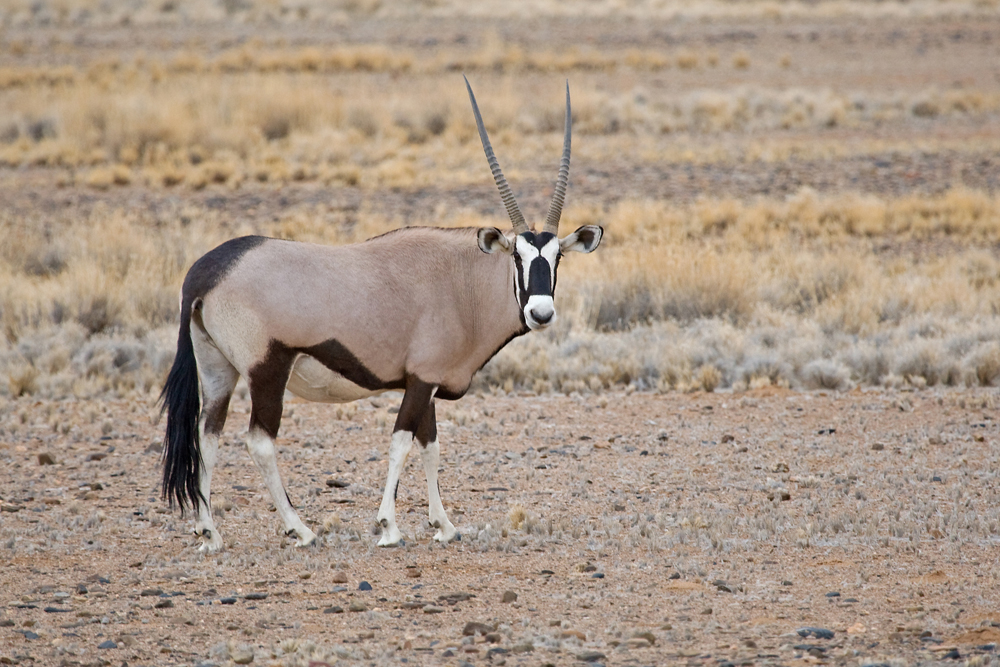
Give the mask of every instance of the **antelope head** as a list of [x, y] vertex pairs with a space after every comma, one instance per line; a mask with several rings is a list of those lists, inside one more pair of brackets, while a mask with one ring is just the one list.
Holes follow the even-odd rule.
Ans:
[[555, 321], [554, 295], [558, 265], [563, 254], [567, 252], [590, 253], [598, 247], [603, 235], [603, 229], [596, 225], [585, 225], [563, 238], [558, 238], [558, 228], [568, 183], [571, 146], [571, 116], [569, 86], [567, 81], [564, 146], [557, 179], [548, 214], [542, 232], [537, 232], [525, 222], [494, 153], [472, 90], [466, 77], [466, 83], [479, 133], [486, 156], [504, 205], [513, 225], [513, 238], [509, 237], [495, 227], [483, 228], [478, 231], [479, 248], [486, 253], [502, 252], [511, 256], [514, 264], [514, 291], [525, 324], [532, 330], [544, 329]]

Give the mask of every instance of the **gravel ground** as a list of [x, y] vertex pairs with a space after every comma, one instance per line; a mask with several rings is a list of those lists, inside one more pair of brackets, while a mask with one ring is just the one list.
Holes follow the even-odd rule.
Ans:
[[738, 394], [611, 394], [579, 396], [473, 396], [440, 406], [443, 500], [463, 539], [444, 547], [431, 542], [422, 469], [411, 459], [401, 482], [398, 509], [406, 546], [378, 550], [372, 528], [386, 470], [386, 450], [399, 395], [392, 393], [344, 407], [287, 402], [278, 456], [287, 487], [304, 520], [324, 532], [320, 545], [300, 550], [282, 536], [261, 478], [241, 445], [249, 403], [236, 397], [214, 483], [214, 502], [226, 549], [215, 556], [200, 555], [190, 531], [194, 522], [170, 511], [158, 497], [160, 426], [153, 424], [153, 399], [65, 402], [21, 400], [0, 405], [0, 554], [0, 662], [7, 664], [263, 664], [356, 663], [379, 664], [727, 664], [924, 664], [955, 659], [990, 665], [1000, 636], [998, 438], [995, 391], [801, 393], [770, 389]]

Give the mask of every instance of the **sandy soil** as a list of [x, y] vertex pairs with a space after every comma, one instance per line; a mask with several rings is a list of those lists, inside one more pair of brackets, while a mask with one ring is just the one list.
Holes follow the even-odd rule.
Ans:
[[[398, 509], [406, 547], [378, 550], [372, 528], [385, 473], [388, 440], [399, 394], [390, 394], [342, 408], [291, 401], [286, 405], [280, 460], [290, 495], [306, 522], [325, 530], [322, 545], [298, 550], [282, 535], [260, 477], [241, 443], [249, 404], [235, 398], [213, 489], [226, 550], [210, 557], [197, 553], [191, 519], [182, 519], [158, 499], [160, 428], [152, 423], [153, 400], [76, 403], [14, 402], [2, 406], [2, 533], [0, 661], [24, 664], [222, 664], [254, 655], [254, 664], [330, 661], [435, 664], [572, 664], [584, 659], [611, 664], [767, 664], [921, 662], [971, 657], [986, 665], [1000, 635], [998, 488], [995, 480], [1000, 456], [994, 392], [867, 392], [807, 394], [768, 389], [741, 394], [540, 396], [475, 396], [440, 405], [443, 499], [463, 539], [445, 547], [432, 543], [420, 460], [410, 461], [401, 483]], [[832, 632], [832, 640], [796, 634], [809, 626]], [[484, 623], [483, 634], [462, 636], [468, 622]], [[39, 453], [49, 453], [56, 463], [41, 465]]]

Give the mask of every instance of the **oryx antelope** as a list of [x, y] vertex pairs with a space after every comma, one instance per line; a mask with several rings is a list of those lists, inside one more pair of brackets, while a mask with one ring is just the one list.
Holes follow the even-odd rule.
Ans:
[[395, 491], [414, 438], [419, 445], [428, 486], [429, 518], [441, 543], [455, 539], [456, 531], [442, 506], [437, 478], [439, 457], [434, 398], [453, 400], [465, 395], [475, 373], [513, 338], [550, 325], [555, 319], [553, 296], [559, 259], [567, 251], [590, 253], [600, 244], [604, 229], [587, 224], [561, 239], [556, 236], [568, 180], [571, 139], [570, 97], [567, 83], [564, 147], [554, 193], [543, 231], [537, 232], [527, 226], [493, 152], [470, 85], [465, 80], [484, 150], [514, 230], [508, 235], [493, 227], [476, 229], [404, 228], [354, 245], [331, 247], [252, 236], [230, 240], [195, 261], [182, 284], [177, 354], [161, 396], [167, 416], [162, 493], [172, 504], [191, 505], [198, 515], [194, 533], [202, 538], [201, 550], [214, 551], [223, 546], [211, 512], [210, 488], [219, 440], [238, 377], [246, 378], [252, 403], [247, 446], [261, 472], [287, 535], [295, 537], [299, 546], [311, 544], [317, 537], [300, 519], [287, 496], [277, 467], [274, 442], [279, 430], [285, 390], [313, 402], [348, 402], [391, 389], [405, 389], [391, 439], [387, 480], [376, 520], [381, 528], [380, 547], [398, 544], [401, 538], [395, 515]]

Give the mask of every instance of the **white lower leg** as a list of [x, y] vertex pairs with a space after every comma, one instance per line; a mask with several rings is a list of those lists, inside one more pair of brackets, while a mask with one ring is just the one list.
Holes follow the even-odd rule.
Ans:
[[248, 440], [248, 448], [252, 458], [260, 470], [278, 513], [283, 523], [286, 534], [296, 537], [298, 546], [305, 546], [313, 543], [316, 538], [315, 533], [305, 526], [302, 522], [289, 501], [277, 467], [274, 444], [272, 439], [260, 429], [252, 428]]
[[421, 450], [421, 454], [428, 486], [429, 521], [431, 525], [439, 529], [433, 539], [440, 542], [450, 542], [455, 536], [457, 531], [446, 515], [440, 496], [438, 481], [438, 472], [440, 457], [440, 448], [439, 443], [436, 439]]
[[198, 550], [205, 552], [214, 552], [219, 550], [223, 547], [222, 539], [214, 524], [212, 513], [210, 490], [213, 468], [217, 461], [218, 435], [202, 433], [200, 439], [200, 445], [202, 464], [200, 468], [199, 487], [205, 502], [199, 506], [198, 517], [194, 530], [194, 534], [202, 538], [202, 543]]
[[407, 431], [400, 430], [395, 432], [392, 437], [389, 456], [389, 465], [385, 489], [377, 517], [377, 521], [383, 530], [377, 546], [392, 546], [398, 544], [402, 537], [396, 523], [395, 502], [396, 490], [402, 470], [413, 443], [413, 434]]

